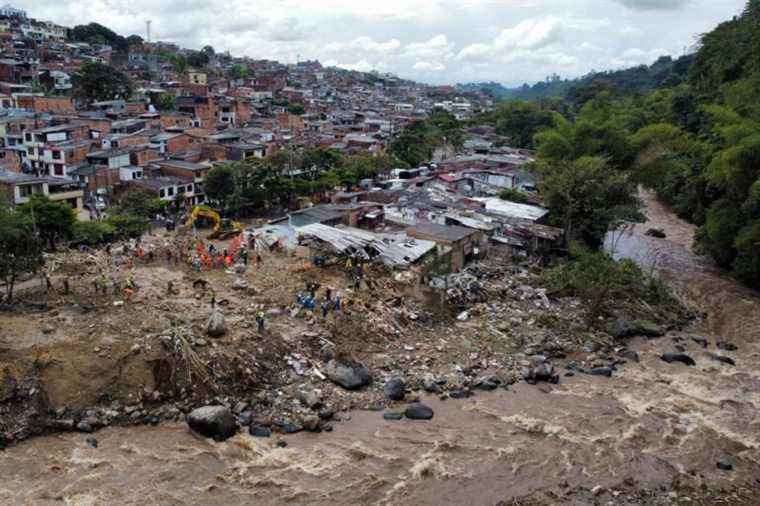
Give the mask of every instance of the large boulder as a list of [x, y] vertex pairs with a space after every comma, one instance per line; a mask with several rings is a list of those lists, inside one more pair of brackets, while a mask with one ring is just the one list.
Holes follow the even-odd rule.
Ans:
[[653, 338], [660, 337], [666, 334], [666, 329], [650, 321], [644, 320], [628, 320], [620, 318], [608, 326], [608, 333], [614, 337], [619, 339], [637, 336], [641, 336]]
[[214, 337], [216, 338], [224, 336], [227, 332], [227, 327], [225, 318], [223, 314], [218, 311], [214, 311], [210, 316], [207, 322], [206, 327], [206, 332], [210, 337]]
[[367, 385], [371, 382], [371, 376], [369, 370], [363, 365], [359, 363], [351, 361], [340, 361], [333, 359], [327, 363], [325, 371], [326, 375], [331, 381], [348, 390], [355, 390]]
[[406, 409], [404, 414], [407, 418], [415, 420], [429, 420], [433, 418], [434, 414], [433, 410], [429, 407], [421, 403], [411, 403]]
[[405, 396], [406, 385], [403, 379], [399, 377], [395, 377], [397, 378], [393, 378], [386, 383], [384, 387], [384, 391], [387, 397], [392, 400], [397, 401], [403, 400]]
[[235, 435], [237, 428], [235, 417], [229, 409], [223, 406], [205, 406], [194, 410], [187, 416], [187, 423], [192, 430], [205, 437], [212, 438], [217, 441], [223, 441]]

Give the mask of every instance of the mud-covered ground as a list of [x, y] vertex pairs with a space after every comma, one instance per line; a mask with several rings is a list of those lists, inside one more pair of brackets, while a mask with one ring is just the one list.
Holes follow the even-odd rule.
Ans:
[[[302, 433], [259, 440], [244, 432], [221, 444], [197, 438], [180, 422], [151, 426], [108, 427], [92, 435], [72, 432], [29, 440], [3, 452], [0, 465], [6, 479], [0, 487], [0, 499], [9, 503], [132, 504], [281, 504], [441, 504], [756, 504], [760, 435], [760, 375], [757, 370], [760, 305], [756, 296], [693, 256], [687, 248], [691, 229], [649, 200], [649, 222], [617, 242], [619, 254], [653, 264], [700, 317], [690, 326], [656, 339], [635, 338], [627, 346], [639, 356], [616, 369], [610, 378], [579, 373], [566, 377], [563, 366], [571, 361], [593, 365], [615, 359], [618, 344], [598, 351], [583, 350], [584, 344], [610, 339], [602, 333], [580, 332], [581, 312], [573, 300], [551, 301], [546, 308], [540, 291], [520, 288], [531, 280], [516, 274], [491, 281], [501, 294], [495, 303], [475, 303], [468, 319], [461, 321], [437, 309], [439, 302], [424, 294], [399, 306], [394, 298], [356, 313], [365, 326], [343, 325], [367, 342], [352, 352], [370, 367], [377, 384], [359, 394], [349, 393], [313, 376], [325, 347], [348, 344], [347, 334], [331, 326], [284, 313], [271, 319], [290, 355], [279, 372], [288, 383], [264, 389], [249, 402], [254, 411], [295, 418], [307, 410], [296, 400], [298, 388], [317, 388], [338, 413], [329, 434]], [[560, 375], [559, 384], [521, 382], [464, 399], [441, 399], [416, 388], [415, 381], [427, 374], [446, 380], [445, 390], [473, 387], [480, 376], [518, 377], [528, 360], [517, 353], [528, 348], [531, 352], [568, 355], [552, 359]], [[408, 400], [419, 396], [436, 412], [432, 421], [387, 421], [375, 410], [343, 408], [380, 408], [383, 379], [403, 372], [409, 379]], [[661, 361], [660, 355], [681, 348], [696, 361], [695, 367]], [[250, 339], [264, 349], [265, 340], [240, 324], [225, 339]], [[665, 229], [667, 239], [645, 238], [643, 231], [652, 226]], [[712, 353], [733, 358], [735, 366], [714, 360]], [[716, 342], [732, 343], [737, 350], [717, 349]], [[298, 290], [304, 274], [299, 271], [291, 289]], [[402, 409], [406, 403], [390, 403], [386, 410]], [[732, 465], [732, 470], [719, 470], [717, 462]], [[332, 282], [341, 287], [339, 269]], [[395, 322], [384, 329], [375, 321]], [[693, 337], [706, 337], [706, 348]], [[85, 440], [95, 436], [97, 449]], [[164, 325], [147, 333], [162, 334]], [[145, 338], [143, 328], [134, 339]]]

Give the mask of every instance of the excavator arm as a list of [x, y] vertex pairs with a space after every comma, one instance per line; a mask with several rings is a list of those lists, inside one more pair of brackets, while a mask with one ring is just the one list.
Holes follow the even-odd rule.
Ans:
[[214, 223], [213, 234], [218, 233], [221, 227], [221, 217], [216, 211], [206, 206], [195, 206], [185, 225], [187, 228], [191, 228], [199, 217], [203, 217], [211, 219]]
[[203, 217], [211, 219], [214, 223], [213, 231], [207, 238], [212, 239], [228, 237], [232, 234], [240, 234], [246, 225], [235, 221], [223, 220], [219, 213], [207, 206], [199, 205], [194, 207], [188, 219], [185, 224], [186, 228], [191, 228], [199, 217]]

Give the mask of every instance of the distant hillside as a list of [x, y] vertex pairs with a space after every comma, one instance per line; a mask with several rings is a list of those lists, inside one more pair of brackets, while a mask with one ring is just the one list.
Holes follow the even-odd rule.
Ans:
[[515, 88], [507, 88], [497, 82], [470, 83], [457, 85], [458, 89], [470, 92], [484, 90], [490, 93], [495, 99], [509, 99], [530, 100], [554, 97], [570, 98], [576, 101], [582, 101], [584, 95], [593, 90], [593, 94], [604, 89], [619, 93], [645, 93], [663, 86], [676, 86], [687, 79], [689, 70], [694, 60], [694, 55], [686, 55], [674, 60], [669, 56], [663, 56], [649, 66], [643, 65], [618, 71], [593, 72], [576, 79], [563, 79], [555, 74], [533, 85], [526, 84]]

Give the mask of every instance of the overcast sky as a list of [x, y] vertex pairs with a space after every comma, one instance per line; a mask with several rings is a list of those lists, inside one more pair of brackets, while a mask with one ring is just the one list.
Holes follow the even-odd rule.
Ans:
[[145, 20], [152, 20], [153, 40], [168, 40], [196, 50], [208, 43], [218, 50], [229, 50], [232, 54], [294, 62], [298, 59], [319, 59], [324, 64], [367, 71], [374, 69], [433, 84], [492, 80], [511, 85], [538, 81], [555, 72], [564, 77], [575, 77], [593, 70], [615, 69], [654, 61], [661, 54], [679, 55], [696, 43], [698, 35], [739, 13], [746, 0], [229, 0], [22, 0], [13, 4], [26, 9], [30, 16], [70, 26], [96, 21], [124, 35], [135, 33], [145, 37]]

